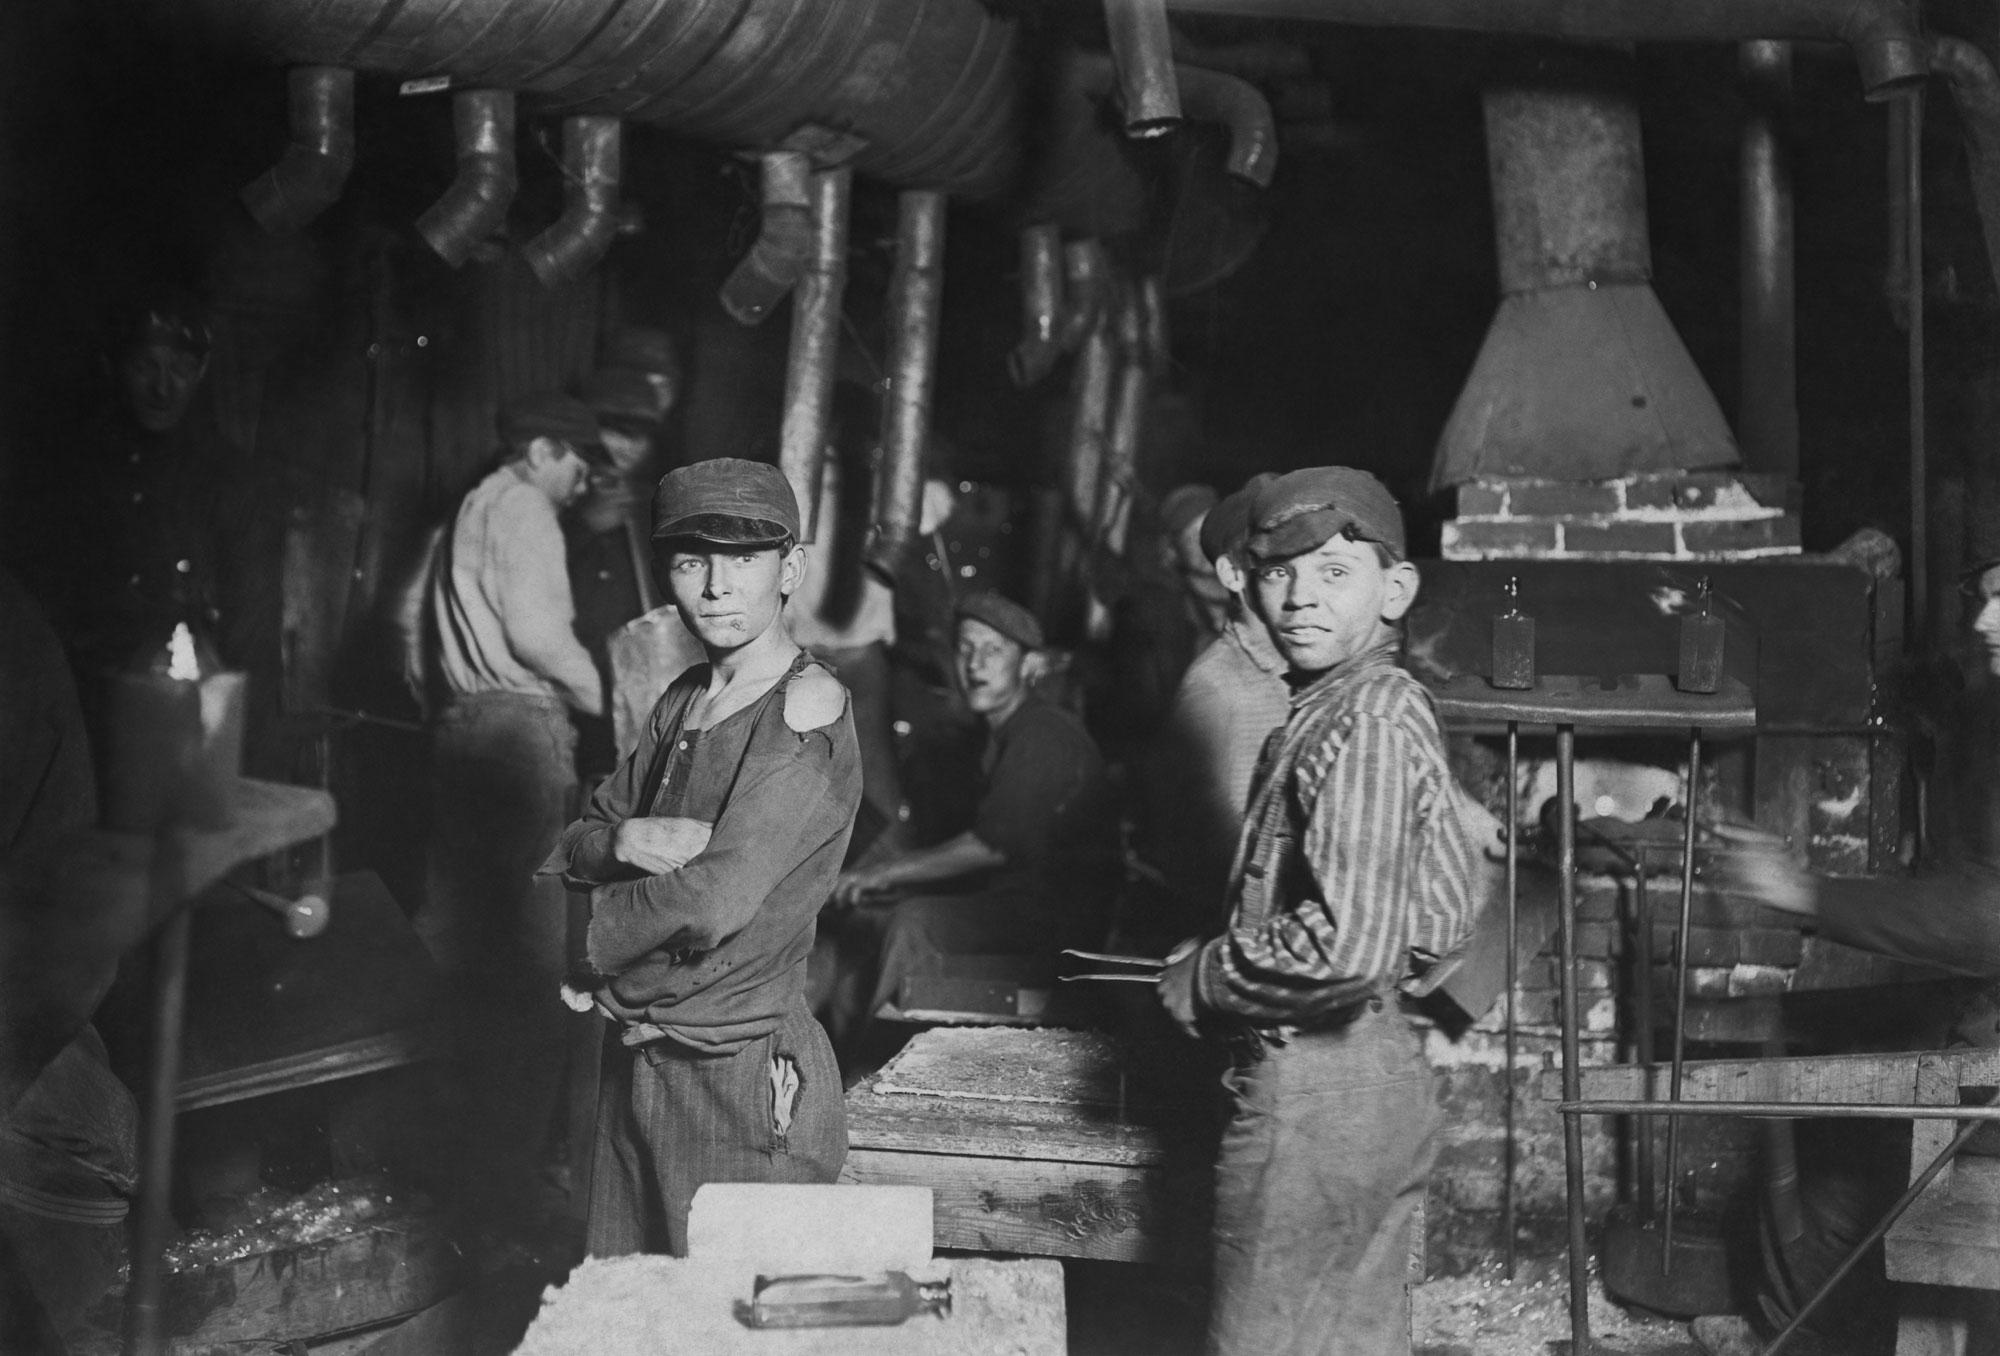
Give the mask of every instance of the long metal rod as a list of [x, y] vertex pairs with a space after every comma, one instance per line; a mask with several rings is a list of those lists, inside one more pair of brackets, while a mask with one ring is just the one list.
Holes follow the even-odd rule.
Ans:
[[165, 1351], [161, 1306], [165, 1249], [173, 1228], [170, 1210], [175, 1130], [175, 1102], [178, 1088], [191, 920], [188, 908], [177, 909], [162, 925], [154, 946], [152, 985], [152, 1026], [147, 1069], [147, 1095], [141, 1152], [140, 1190], [126, 1311], [127, 1328], [125, 1350], [129, 1356], [157, 1356]]
[[1961, 1127], [1950, 1141], [1870, 1230], [1858, 1240], [1839, 1264], [1763, 1350], [1762, 1356], [1776, 1356], [1874, 1245], [1882, 1239], [1893, 1225], [1922, 1194], [1937, 1176], [1983, 1127], [1976, 1121]]
[[[1675, 943], [1675, 1000], [1673, 1042], [1669, 1102], [1678, 1103], [1682, 1095], [1685, 1059], [1685, 1017], [1688, 989], [1687, 974], [1695, 862], [1695, 842], [1701, 766], [1701, 728], [1690, 728], [1679, 917]], [[1661, 1261], [1663, 1273], [1670, 1270], [1676, 1212], [1679, 1153], [1679, 1121], [1669, 1117]]]
[[[1634, 887], [1635, 937], [1635, 1004], [1638, 1010], [1635, 1039], [1636, 1055], [1641, 1065], [1650, 1068], [1655, 1056], [1652, 980], [1652, 921], [1643, 854], [1633, 854], [1632, 861]], [[1637, 1124], [1635, 1170], [1640, 1219], [1650, 1221], [1655, 1217], [1655, 1140], [1653, 1122], [1641, 1119]]]
[[1513, 1280], [1516, 1269], [1516, 1076], [1518, 953], [1518, 840], [1519, 722], [1509, 721], [1507, 729], [1506, 844], [1506, 927], [1504, 1064], [1502, 1221], [1505, 1277]]
[[1906, 177], [1907, 213], [1905, 218], [1908, 315], [1908, 357], [1911, 529], [1910, 576], [1912, 621], [1910, 634], [1923, 649], [1930, 645], [1925, 360], [1925, 295], [1923, 242], [1922, 146], [1924, 105], [1921, 85], [1910, 90], [1900, 102], [1905, 110], [1902, 126], [1906, 149], [1902, 167]]
[[2000, 1105], [1911, 1104], [1760, 1101], [1686, 1101], [1676, 1105], [1663, 1102], [1620, 1099], [1577, 1099], [1559, 1102], [1557, 1112], [1567, 1115], [1621, 1115], [1682, 1117], [1697, 1116], [1726, 1116], [1808, 1118], [1829, 1117], [1882, 1120], [1913, 1119], [2000, 1121]]
[[[1559, 827], [1561, 1040], [1563, 1061], [1562, 1079], [1565, 1103], [1581, 1100], [1580, 1034], [1576, 978], [1576, 851], [1574, 797], [1574, 725], [1557, 725], [1557, 815]], [[1588, 1249], [1584, 1213], [1584, 1173], [1581, 1120], [1577, 1115], [1566, 1115], [1563, 1124], [1568, 1238], [1568, 1279], [1573, 1353], [1591, 1353], [1588, 1308]]]

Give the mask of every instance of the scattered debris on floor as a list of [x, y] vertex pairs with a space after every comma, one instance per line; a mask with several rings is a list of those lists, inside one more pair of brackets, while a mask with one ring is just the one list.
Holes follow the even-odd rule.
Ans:
[[[1560, 1258], [1519, 1262], [1514, 1280], [1505, 1279], [1498, 1263], [1460, 1276], [1429, 1281], [1412, 1289], [1412, 1341], [1417, 1356], [1545, 1356], [1568, 1349], [1571, 1334], [1566, 1263]], [[1607, 1298], [1593, 1265], [1589, 1298], [1589, 1318], [1593, 1345], [1605, 1356], [1702, 1356], [1685, 1323], [1626, 1310]]]

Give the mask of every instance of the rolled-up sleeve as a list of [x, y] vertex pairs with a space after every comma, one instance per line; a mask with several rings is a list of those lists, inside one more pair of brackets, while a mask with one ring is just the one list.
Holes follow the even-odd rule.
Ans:
[[685, 948], [704, 950], [717, 946], [748, 924], [779, 882], [803, 864], [826, 839], [826, 817], [816, 811], [829, 800], [836, 780], [834, 726], [774, 738], [766, 749], [753, 749], [704, 850], [674, 872], [598, 884], [592, 891], [586, 958], [596, 972], [613, 976], [654, 950]]
[[[638, 873], [630, 868], [609, 866], [608, 836], [626, 820], [638, 814], [649, 789], [646, 784], [673, 712], [686, 701], [683, 682], [676, 682], [656, 704], [633, 748], [595, 789], [581, 816], [564, 828], [553, 850], [537, 870], [538, 875], [561, 875], [570, 888], [584, 892], [614, 880], [637, 878]], [[705, 681], [705, 668], [695, 681]]]

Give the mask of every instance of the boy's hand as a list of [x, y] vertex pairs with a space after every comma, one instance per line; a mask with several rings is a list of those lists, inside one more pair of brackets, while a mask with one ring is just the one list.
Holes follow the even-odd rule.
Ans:
[[678, 817], [635, 817], [621, 822], [613, 833], [612, 853], [615, 860], [650, 874], [665, 874], [681, 867], [705, 850], [712, 833], [712, 826], [697, 820]]
[[1191, 1038], [1199, 1038], [1198, 1021], [1198, 1003], [1195, 990], [1195, 981], [1200, 952], [1200, 940], [1191, 938], [1174, 947], [1157, 981], [1156, 989], [1163, 1006], [1177, 1027]]

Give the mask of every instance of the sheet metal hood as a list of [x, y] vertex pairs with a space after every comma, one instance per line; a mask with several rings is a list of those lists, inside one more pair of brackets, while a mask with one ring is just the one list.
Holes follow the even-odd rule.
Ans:
[[1629, 473], [1715, 468], [1741, 461], [1729, 425], [1650, 286], [1651, 269], [1639, 121], [1630, 90], [1630, 58], [1621, 53], [1575, 49], [1537, 70], [1533, 80], [1495, 85], [1485, 93], [1485, 111], [1502, 302], [1441, 437], [1433, 466], [1433, 490], [1483, 476], [1534, 476], [1575, 480], [1605, 479]]

